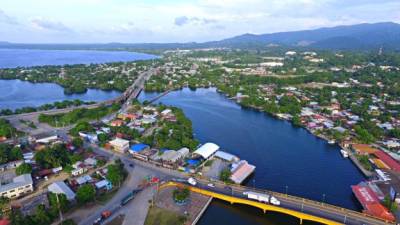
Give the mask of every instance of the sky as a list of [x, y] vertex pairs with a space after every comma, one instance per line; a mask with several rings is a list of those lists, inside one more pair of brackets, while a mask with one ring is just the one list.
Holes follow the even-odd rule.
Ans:
[[168, 0], [22, 0], [0, 0], [0, 41], [5, 41], [21, 43], [98, 43], [121, 42], [127, 43], [172, 42], [200, 42], [218, 40], [246, 33], [258, 34], [319, 28], [362, 23], [391, 22], [400, 23], [400, 0]]

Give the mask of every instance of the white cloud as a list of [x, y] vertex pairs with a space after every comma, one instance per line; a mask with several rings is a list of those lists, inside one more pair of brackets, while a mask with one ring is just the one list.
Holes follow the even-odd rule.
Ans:
[[7, 14], [2, 10], [0, 8], [0, 23], [3, 23], [12, 25], [16, 25], [18, 24], [18, 20], [17, 22], [16, 18], [12, 17]]
[[32, 26], [35, 28], [42, 30], [46, 30], [62, 32], [68, 32], [72, 31], [72, 30], [61, 22], [43, 18], [39, 17], [35, 18], [32, 18], [30, 21]]
[[[398, 10], [400, 6], [399, 0], [296, 0], [182, 0], [160, 1], [130, 0], [15, 0], [0, 2], [0, 18], [0, 28], [3, 37], [10, 41], [26, 38], [26, 42], [33, 40], [23, 34], [29, 31], [39, 41], [72, 42], [176, 42], [216, 40], [246, 33], [266, 33], [316, 28], [320, 27], [353, 24], [363, 22], [400, 21]], [[5, 29], [11, 27], [13, 22], [19, 23], [18, 29]], [[69, 34], [50, 36], [49, 33]]]

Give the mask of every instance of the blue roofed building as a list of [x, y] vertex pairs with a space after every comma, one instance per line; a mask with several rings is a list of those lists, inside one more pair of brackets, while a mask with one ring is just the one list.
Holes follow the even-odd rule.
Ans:
[[151, 146], [141, 143], [133, 145], [130, 148], [129, 152], [133, 154], [134, 153], [138, 153], [145, 150], [149, 148]]

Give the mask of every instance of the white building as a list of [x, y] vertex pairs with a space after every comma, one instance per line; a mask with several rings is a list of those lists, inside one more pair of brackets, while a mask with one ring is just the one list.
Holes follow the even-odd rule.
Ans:
[[211, 156], [217, 151], [218, 151], [220, 147], [217, 145], [213, 143], [207, 143], [203, 145], [193, 153], [201, 156], [205, 159], [207, 159]]
[[71, 201], [75, 199], [75, 194], [65, 183], [61, 181], [57, 181], [48, 186], [48, 191], [55, 194], [63, 194], [66, 196], [67, 200]]
[[3, 185], [0, 186], [0, 196], [10, 198], [16, 198], [33, 191], [33, 183], [32, 179], [31, 174], [24, 174], [13, 178], [13, 182]]
[[112, 146], [114, 150], [121, 153], [125, 153], [129, 148], [129, 141], [124, 139], [118, 138], [115, 139], [109, 142], [111, 146]]

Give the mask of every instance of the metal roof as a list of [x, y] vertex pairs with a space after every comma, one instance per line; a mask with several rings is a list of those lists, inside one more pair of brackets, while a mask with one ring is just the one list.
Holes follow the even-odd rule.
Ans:
[[194, 153], [199, 155], [206, 159], [210, 157], [212, 155], [217, 151], [218, 151], [220, 147], [217, 145], [213, 143], [206, 143], [203, 145], [194, 152]]

